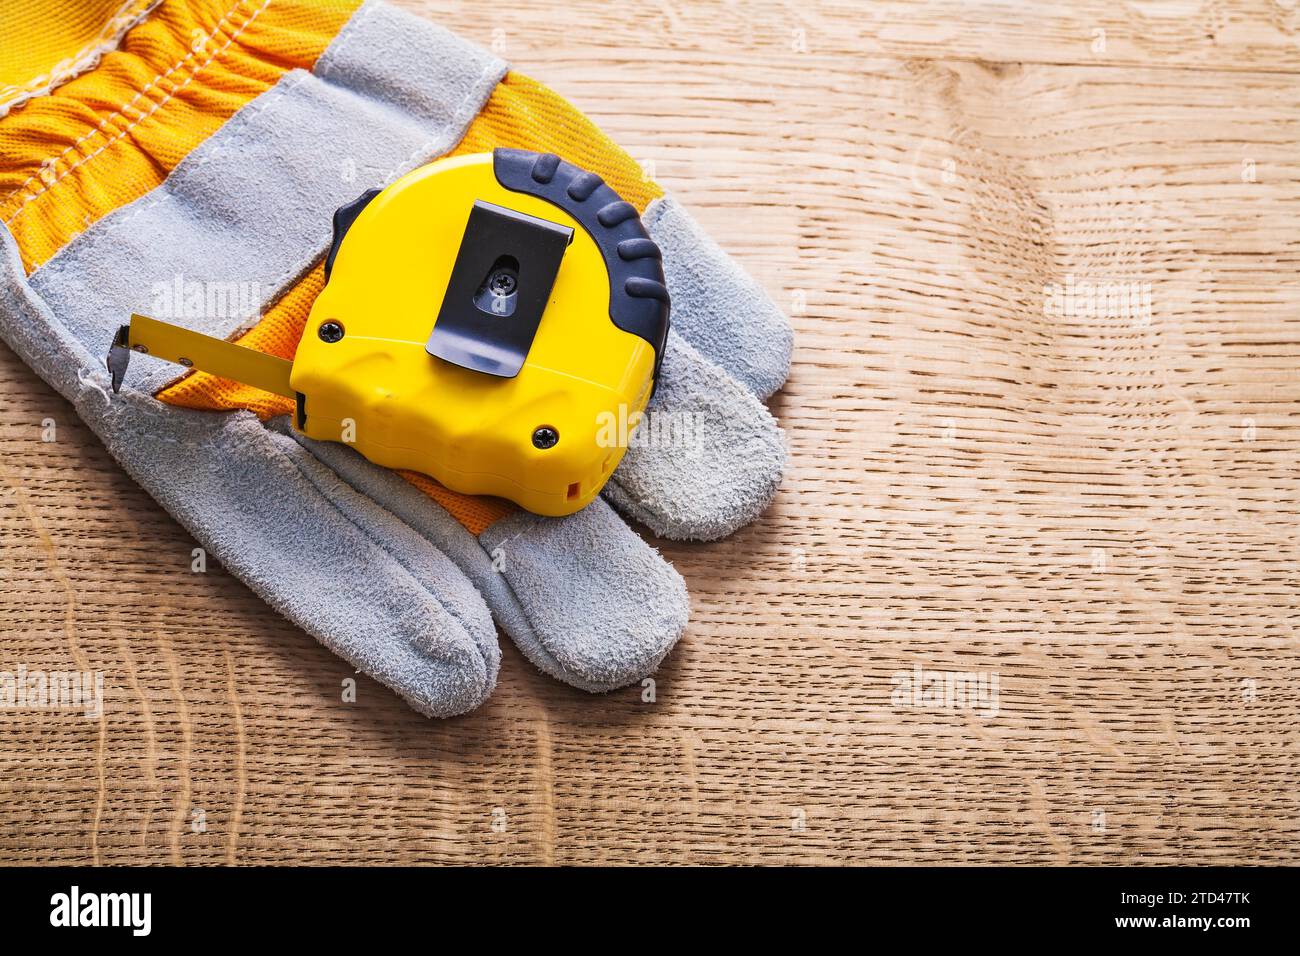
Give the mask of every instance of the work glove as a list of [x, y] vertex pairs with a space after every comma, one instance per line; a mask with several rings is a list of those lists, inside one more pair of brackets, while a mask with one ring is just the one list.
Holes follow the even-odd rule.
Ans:
[[[31, 96], [29, 83], [0, 93], [1, 334], [13, 349], [68, 400], [128, 472], [216, 558], [287, 618], [430, 717], [468, 712], [491, 693], [501, 661], [494, 620], [538, 668], [575, 687], [604, 692], [651, 674], [682, 634], [690, 609], [681, 577], [614, 509], [670, 539], [713, 541], [757, 517], [777, 491], [784, 459], [782, 435], [762, 403], [786, 378], [791, 345], [790, 326], [764, 294], [639, 167], [562, 98], [439, 27], [383, 4], [166, 1], [100, 43], [99, 56], [66, 59], [47, 92]], [[459, 496], [426, 477], [376, 467], [344, 444], [312, 441], [292, 431], [287, 400], [202, 373], [176, 381], [176, 367], [139, 355], [121, 395], [111, 395], [104, 359], [116, 328], [136, 310], [290, 359], [318, 291], [334, 209], [438, 157], [497, 147], [550, 152], [598, 174], [638, 210], [660, 250], [672, 304], [672, 327], [650, 409], [602, 497], [566, 518], [539, 518], [498, 499]]]

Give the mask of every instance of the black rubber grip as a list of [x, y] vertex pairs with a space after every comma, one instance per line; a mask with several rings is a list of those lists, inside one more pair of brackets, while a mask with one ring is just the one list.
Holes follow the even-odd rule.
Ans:
[[670, 303], [658, 247], [648, 235], [634, 207], [620, 198], [600, 177], [551, 155], [516, 149], [497, 148], [493, 153], [495, 177], [504, 188], [542, 198], [567, 212], [593, 238], [605, 261], [611, 288], [609, 314], [614, 325], [647, 341], [656, 351], [655, 375], [657, 380], [670, 320]]
[[331, 244], [324, 263], [324, 275], [327, 283], [331, 274], [333, 265], [345, 234], [362, 211], [381, 190], [375, 187], [364, 192], [355, 200], [338, 208], [333, 215], [333, 234]]

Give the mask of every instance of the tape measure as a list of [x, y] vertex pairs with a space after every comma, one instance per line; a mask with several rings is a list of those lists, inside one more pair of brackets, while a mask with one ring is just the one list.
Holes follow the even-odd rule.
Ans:
[[495, 152], [440, 160], [408, 174], [383, 190], [370, 190], [334, 214], [334, 237], [325, 261], [326, 285], [316, 300], [292, 362], [140, 315], [119, 329], [107, 360], [116, 392], [134, 350], [296, 399], [295, 428], [312, 439], [344, 441], [377, 465], [420, 471], [459, 493], [499, 495], [541, 515], [560, 516], [579, 510], [598, 494], [626, 451], [626, 438], [652, 394], [669, 325], [669, 302], [659, 252], [633, 208], [597, 176], [548, 154], [498, 148]]

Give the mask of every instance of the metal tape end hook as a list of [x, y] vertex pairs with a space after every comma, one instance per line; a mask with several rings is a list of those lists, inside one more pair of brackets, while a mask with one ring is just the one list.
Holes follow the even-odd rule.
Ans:
[[129, 344], [130, 325], [121, 325], [116, 333], [106, 361], [107, 367], [111, 377], [111, 384], [114, 394], [119, 393], [130, 360], [131, 350]]

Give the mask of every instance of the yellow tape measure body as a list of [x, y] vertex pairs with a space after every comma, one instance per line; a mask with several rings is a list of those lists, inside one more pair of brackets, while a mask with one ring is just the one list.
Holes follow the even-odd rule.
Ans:
[[[499, 150], [436, 161], [338, 210], [324, 289], [317, 298], [291, 367], [267, 356], [245, 361], [250, 350], [178, 329], [172, 335], [141, 316], [119, 334], [117, 356], [131, 345], [174, 361], [183, 354], [197, 367], [282, 393], [298, 399], [296, 427], [310, 438], [346, 442], [375, 464], [426, 473], [457, 492], [502, 496], [537, 514], [556, 516], [577, 512], [598, 494], [626, 451], [627, 435], [650, 398], [667, 331], [669, 306], [658, 252], [633, 209], [596, 177], [546, 154]], [[114, 372], [115, 384], [125, 372], [125, 357]]]
[[[626, 450], [608, 441], [609, 421], [641, 412], [649, 396], [656, 355], [654, 345], [610, 322], [610, 280], [603, 255], [593, 238], [570, 214], [542, 198], [510, 191], [497, 180], [490, 155], [472, 155], [442, 161], [412, 172], [369, 202], [346, 231], [326, 285], [316, 301], [294, 361], [290, 384], [305, 397], [304, 434], [318, 439], [350, 439], [359, 452], [378, 464], [428, 473], [455, 491], [503, 496], [538, 514], [561, 515], [580, 509], [598, 493]], [[426, 342], [449, 287], [457, 249], [476, 199], [569, 227], [574, 230], [526, 361], [515, 376], [505, 379], [438, 359], [426, 353]], [[342, 337], [331, 343], [318, 333], [331, 320], [342, 326]], [[538, 447], [532, 436], [547, 428], [559, 437], [551, 447]], [[485, 310], [480, 317], [484, 325], [511, 321]]]

